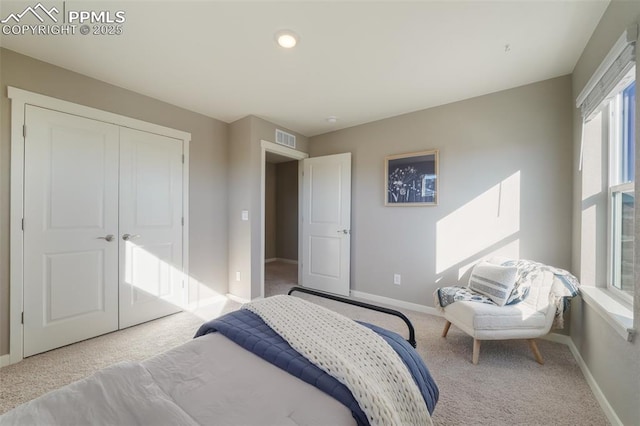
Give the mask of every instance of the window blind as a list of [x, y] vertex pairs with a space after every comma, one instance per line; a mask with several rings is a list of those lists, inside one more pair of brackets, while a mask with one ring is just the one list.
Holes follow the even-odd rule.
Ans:
[[609, 98], [635, 79], [635, 73], [631, 72], [636, 63], [636, 43], [638, 39], [638, 24], [634, 24], [625, 30], [580, 93], [576, 100], [576, 106], [581, 109], [581, 113], [583, 120], [579, 162], [578, 169], [582, 170], [584, 142], [584, 125], [598, 113], [608, 102]]
[[630, 75], [630, 70], [635, 66], [636, 58], [636, 43], [638, 36], [638, 26], [635, 24], [625, 31], [622, 35], [588, 82], [576, 100], [576, 106], [581, 109], [582, 117], [585, 122], [589, 120], [605, 105], [608, 98], [618, 91], [625, 85], [630, 83], [635, 77], [635, 75]]

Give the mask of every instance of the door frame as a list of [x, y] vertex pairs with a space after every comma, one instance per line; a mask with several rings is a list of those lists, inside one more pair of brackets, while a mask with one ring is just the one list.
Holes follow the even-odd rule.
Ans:
[[9, 279], [10, 297], [9, 304], [10, 318], [9, 365], [23, 360], [23, 326], [22, 322], [23, 306], [24, 276], [23, 272], [24, 262], [23, 255], [24, 245], [22, 225], [24, 202], [24, 159], [25, 106], [30, 105], [62, 112], [112, 124], [175, 138], [183, 141], [184, 162], [183, 167], [183, 273], [185, 277], [184, 301], [188, 301], [189, 279], [188, 269], [189, 205], [189, 146], [192, 134], [136, 119], [32, 92], [9, 86], [8, 97], [11, 101], [11, 125], [10, 202], [10, 275]]
[[[259, 271], [260, 293], [260, 298], [264, 298], [265, 292], [264, 272], [265, 270], [265, 210], [266, 186], [266, 153], [269, 152], [283, 156], [299, 162], [298, 169], [298, 234], [300, 237], [302, 222], [301, 218], [302, 188], [301, 181], [303, 169], [301, 159], [309, 158], [309, 154], [288, 147], [264, 140], [261, 140], [261, 180], [260, 189], [261, 193], [260, 210], [260, 266]], [[301, 242], [299, 236], [298, 241], [298, 259], [301, 259]], [[301, 271], [298, 263], [298, 281], [300, 284]]]

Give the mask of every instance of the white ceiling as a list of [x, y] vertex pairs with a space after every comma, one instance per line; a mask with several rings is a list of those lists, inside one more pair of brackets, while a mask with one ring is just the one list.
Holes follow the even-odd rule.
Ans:
[[[126, 18], [121, 36], [74, 36], [0, 36], [0, 46], [230, 123], [251, 114], [309, 136], [464, 99], [571, 73], [581, 53], [608, 4], [608, 0], [572, 0], [442, 1], [399, 2], [339, 1], [292, 2], [150, 1], [65, 1], [65, 10], [125, 10]], [[291, 29], [300, 35], [299, 46], [286, 51], [275, 44], [273, 35], [279, 29]], [[0, 17], [19, 11], [38, 0], [20, 3], [0, 1]], [[330, 115], [339, 118], [335, 125], [325, 121]]]

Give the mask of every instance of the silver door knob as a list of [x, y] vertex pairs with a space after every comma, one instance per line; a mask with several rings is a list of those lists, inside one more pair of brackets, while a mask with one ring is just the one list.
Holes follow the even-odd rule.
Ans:
[[122, 237], [123, 240], [126, 241], [132, 240], [140, 237], [140, 235], [138, 234], [127, 234], [129, 233], [125, 234]]
[[113, 241], [115, 235], [109, 234], [103, 237], [98, 237], [98, 239], [103, 239], [109, 242]]
[[338, 230], [337, 233], [348, 234], [350, 234], [350, 230], [344, 229], [342, 230]]

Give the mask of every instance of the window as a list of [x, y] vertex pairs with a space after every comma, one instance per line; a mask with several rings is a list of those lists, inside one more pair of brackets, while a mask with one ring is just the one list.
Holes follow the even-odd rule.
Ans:
[[[634, 274], [634, 216], [635, 204], [634, 187], [635, 155], [635, 80], [614, 93], [608, 105], [609, 149], [609, 254], [609, 288], [631, 304], [635, 285]], [[635, 76], [635, 68], [629, 73]]]
[[[635, 294], [634, 264], [635, 168], [635, 100], [636, 51], [639, 26], [633, 23], [621, 35], [586, 84], [576, 99], [576, 106], [580, 108], [583, 121], [578, 169], [581, 175], [580, 266], [579, 274], [582, 280], [581, 292], [584, 300], [625, 340], [632, 341], [634, 333], [633, 301]], [[607, 210], [606, 221], [601, 219], [601, 210]]]

